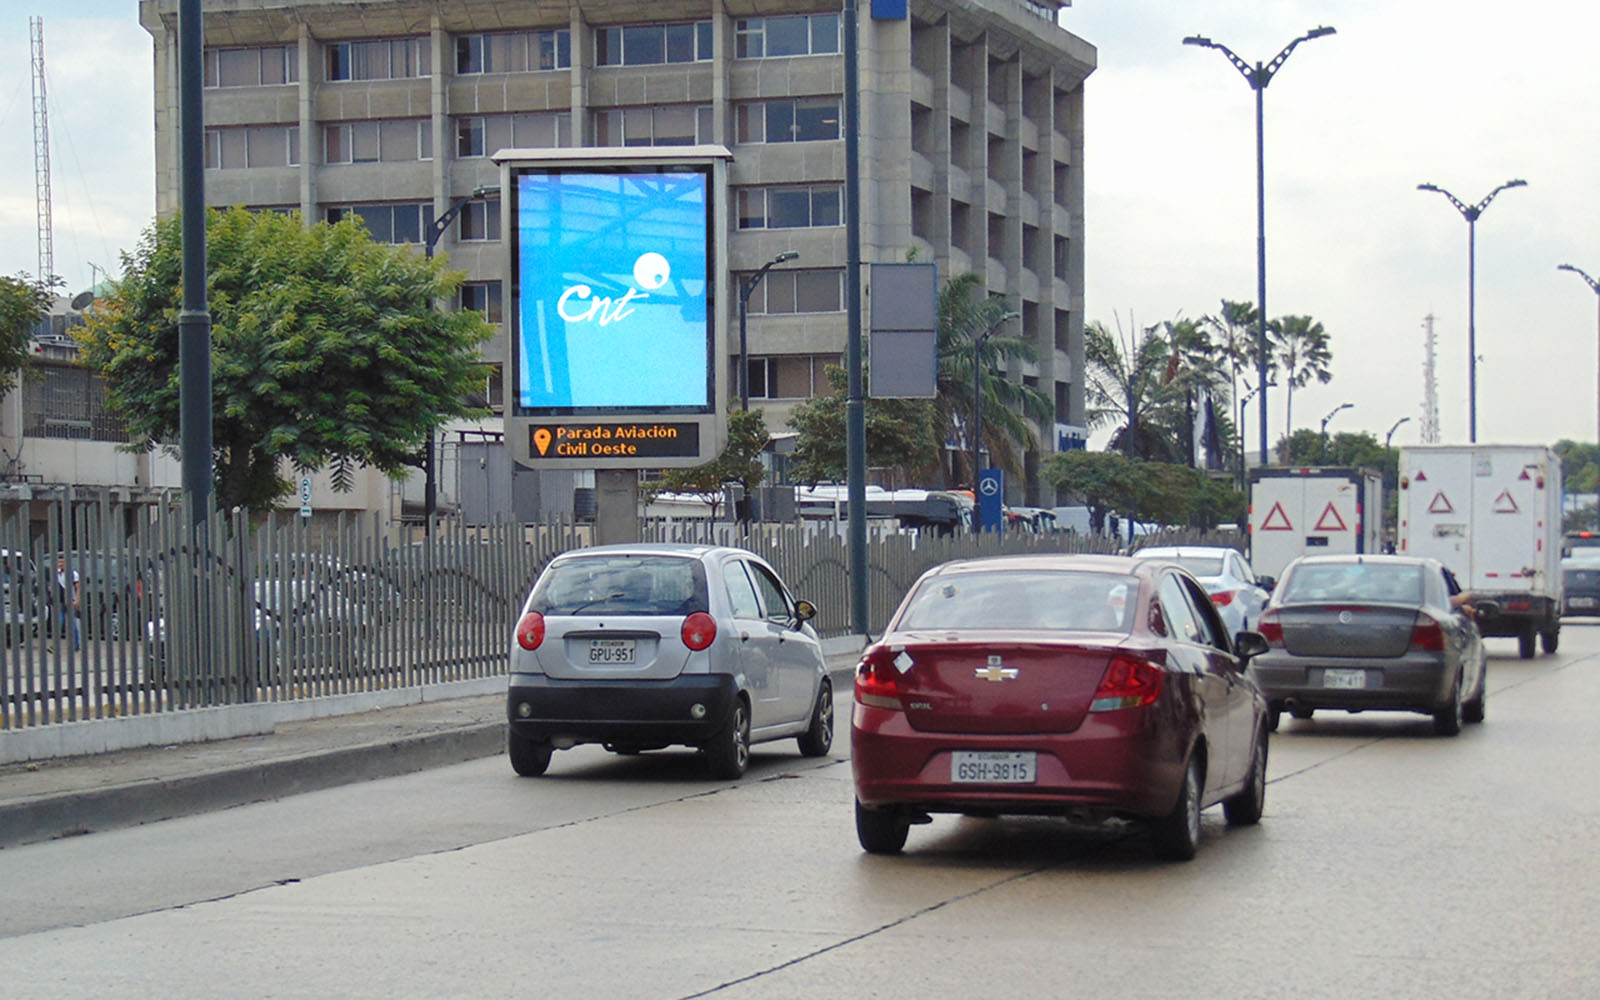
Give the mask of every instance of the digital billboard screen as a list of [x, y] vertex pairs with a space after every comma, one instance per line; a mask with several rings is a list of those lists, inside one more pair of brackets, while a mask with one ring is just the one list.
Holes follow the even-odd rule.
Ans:
[[519, 416], [612, 413], [710, 413], [714, 406], [710, 240], [710, 166], [696, 165], [639, 167], [521, 168], [511, 172], [516, 188], [514, 265], [518, 324], [513, 339], [513, 408]]

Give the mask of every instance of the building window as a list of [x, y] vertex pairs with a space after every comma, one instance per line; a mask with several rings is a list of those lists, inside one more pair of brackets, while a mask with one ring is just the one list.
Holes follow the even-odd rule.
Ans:
[[840, 100], [836, 97], [787, 99], [743, 103], [736, 107], [736, 141], [740, 143], [769, 143], [834, 140], [840, 139]]
[[205, 167], [209, 169], [238, 169], [252, 167], [276, 167], [295, 166], [300, 163], [298, 126], [271, 125], [216, 128], [205, 130]]
[[456, 128], [457, 158], [485, 157], [505, 148], [557, 148], [570, 145], [570, 112], [550, 112], [509, 115], [474, 116], [458, 118]]
[[347, 218], [357, 218], [377, 242], [399, 244], [405, 243], [422, 244], [424, 234], [433, 222], [433, 207], [431, 202], [389, 203], [329, 206], [325, 210], [325, 218], [331, 225]]
[[456, 40], [456, 75], [469, 75], [563, 69], [571, 67], [571, 34], [569, 29], [547, 31], [461, 35]]
[[750, 358], [748, 365], [748, 393], [751, 399], [805, 399], [830, 390], [825, 374], [826, 365], [839, 365], [842, 359], [837, 355], [780, 355], [776, 356]]
[[737, 196], [738, 225], [740, 229], [828, 227], [842, 225], [840, 184], [825, 184], [823, 185], [739, 189]]
[[604, 27], [595, 29], [595, 66], [635, 66], [708, 61], [713, 58], [712, 27], [710, 20], [680, 24]]
[[497, 324], [502, 323], [502, 287], [499, 281], [464, 282], [460, 287], [458, 305], [459, 310], [472, 310], [480, 312], [488, 323]]
[[424, 119], [403, 119], [388, 121], [373, 121], [332, 124], [323, 126], [324, 164], [339, 164], [428, 160], [432, 158], [432, 124]]
[[501, 237], [501, 202], [497, 199], [467, 202], [458, 217], [458, 241], [498, 241]]
[[736, 20], [736, 58], [764, 58], [839, 53], [841, 49], [840, 34], [840, 16], [836, 13], [744, 19]]
[[128, 442], [127, 429], [122, 419], [106, 409], [106, 380], [85, 367], [45, 363], [33, 365], [28, 378], [22, 380], [24, 436], [119, 442]]
[[327, 47], [327, 81], [352, 81], [398, 79], [426, 77], [431, 74], [429, 39], [425, 38], [402, 38], [366, 41], [329, 43]]
[[[747, 314], [778, 314], [836, 312], [843, 311], [844, 269], [771, 270], [752, 293], [747, 304]], [[747, 282], [754, 274], [750, 273], [738, 275], [739, 282]]]
[[249, 87], [293, 84], [298, 82], [297, 46], [293, 45], [244, 48], [206, 49], [204, 56], [204, 86], [209, 88], [218, 87]]
[[636, 107], [602, 110], [594, 113], [594, 146], [667, 146], [712, 143], [713, 115], [711, 106], [664, 105], [652, 107]]

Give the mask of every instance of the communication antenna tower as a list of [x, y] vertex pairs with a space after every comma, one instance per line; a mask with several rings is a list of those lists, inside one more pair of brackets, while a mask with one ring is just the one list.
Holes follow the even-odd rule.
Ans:
[[30, 16], [33, 94], [33, 113], [37, 215], [38, 281], [49, 283], [54, 277], [49, 151], [43, 25], [43, 18]]
[[1434, 316], [1430, 313], [1424, 318], [1423, 327], [1425, 331], [1425, 354], [1423, 368], [1424, 395], [1420, 436], [1422, 443], [1435, 444], [1440, 442], [1438, 389], [1436, 371], [1436, 334], [1434, 328]]

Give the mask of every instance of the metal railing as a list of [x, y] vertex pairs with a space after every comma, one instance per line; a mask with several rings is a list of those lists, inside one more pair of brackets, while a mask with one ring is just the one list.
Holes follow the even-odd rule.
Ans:
[[[56, 503], [0, 517], [0, 626], [0, 731], [233, 704], [318, 698], [503, 675], [515, 620], [533, 580], [554, 555], [589, 544], [590, 528], [569, 522], [473, 526], [442, 519], [426, 537], [396, 543], [376, 514], [314, 524], [293, 516], [214, 516], [203, 536], [192, 535], [184, 511], [131, 505]], [[814, 626], [826, 637], [851, 633], [847, 542], [831, 521], [743, 525], [677, 521], [645, 523], [644, 540], [732, 544], [763, 554], [797, 594], [820, 609]], [[1067, 534], [987, 533], [981, 537], [873, 530], [870, 542], [868, 606], [872, 633], [880, 632], [908, 587], [925, 569], [945, 561], [999, 553], [1112, 551], [1117, 541]]]

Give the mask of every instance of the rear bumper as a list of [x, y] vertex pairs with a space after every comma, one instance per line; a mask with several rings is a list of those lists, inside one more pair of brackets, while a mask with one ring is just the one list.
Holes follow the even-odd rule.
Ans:
[[[1394, 658], [1367, 658], [1301, 657], [1277, 649], [1252, 659], [1247, 670], [1266, 696], [1271, 707], [1280, 710], [1291, 706], [1309, 708], [1400, 710], [1430, 713], [1449, 696], [1454, 666], [1444, 653], [1408, 653]], [[1326, 670], [1362, 669], [1365, 673], [1363, 688], [1328, 687]]]
[[[510, 730], [529, 740], [581, 743], [624, 743], [644, 746], [705, 744], [727, 721], [739, 696], [736, 680], [730, 675], [688, 675], [661, 681], [561, 680], [533, 674], [512, 674], [506, 699]], [[702, 717], [696, 718], [696, 705], [703, 709]]]
[[1502, 594], [1473, 591], [1474, 599], [1495, 602], [1501, 611], [1493, 616], [1479, 615], [1475, 621], [1482, 636], [1506, 637], [1519, 637], [1532, 631], [1542, 631], [1559, 620], [1561, 609], [1553, 598], [1519, 593]]
[[[917, 731], [902, 712], [854, 704], [852, 720], [852, 769], [857, 800], [868, 807], [907, 806], [929, 812], [991, 811], [1000, 813], [1058, 815], [1089, 811], [1141, 817], [1163, 816], [1173, 808], [1182, 778], [1187, 744], [1170, 732], [1159, 732], [1142, 709], [1091, 715], [1071, 733], [979, 735]], [[1015, 751], [1036, 752], [1036, 781], [1029, 785], [956, 783], [952, 779], [952, 754], [957, 751]]]

